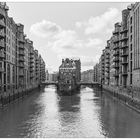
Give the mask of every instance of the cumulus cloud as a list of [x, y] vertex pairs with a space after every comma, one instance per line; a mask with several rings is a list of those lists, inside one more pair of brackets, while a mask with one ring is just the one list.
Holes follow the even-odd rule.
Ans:
[[37, 35], [37, 36], [45, 38], [48, 37], [55, 35], [61, 31], [61, 27], [55, 23], [50, 21], [43, 20], [40, 22], [36, 23], [31, 26], [30, 31], [31, 33]]
[[51, 45], [52, 50], [58, 53], [58, 54], [60, 53], [64, 53], [68, 51], [69, 52], [70, 50], [70, 52], [75, 49], [76, 49], [75, 45], [74, 45], [77, 39], [77, 35], [75, 31], [71, 30], [64, 30], [54, 36], [53, 41], [49, 42], [50, 47]]
[[[47, 48], [51, 49], [52, 51], [56, 53], [57, 57], [60, 62], [60, 59], [68, 57], [73, 58], [71, 57], [77, 58], [77, 57], [81, 59], [81, 63], [83, 68], [92, 68], [98, 61], [102, 50], [105, 46], [106, 45], [105, 38], [107, 34], [111, 33], [115, 22], [116, 21], [118, 20], [118, 16], [119, 12], [116, 8], [111, 8], [106, 11], [106, 12], [99, 16], [94, 17], [90, 17], [88, 21], [80, 22], [76, 22], [76, 27], [77, 27], [84, 30], [83, 36], [77, 33], [81, 33], [76, 30], [70, 30], [72, 29], [66, 30], [64, 29], [59, 25], [53, 22], [44, 20], [40, 22], [36, 23], [31, 26], [30, 31], [33, 34], [41, 37], [45, 39], [46, 40]], [[45, 38], [50, 38], [48, 39]], [[44, 47], [43, 50], [45, 49]]]
[[111, 21], [117, 21], [119, 16], [119, 10], [115, 8], [109, 8], [106, 12], [99, 16], [94, 17], [90, 17], [88, 21], [80, 22], [76, 22], [76, 27], [80, 28], [84, 27], [85, 29], [85, 34], [89, 35], [90, 34], [94, 34], [104, 31], [105, 29], [109, 30], [107, 29], [113, 26], [112, 25], [115, 23]]
[[62, 38], [60, 38], [51, 43], [51, 44], [53, 51], [56, 51], [54, 52], [61, 54], [59, 53], [63, 54], [72, 55], [77, 55], [81, 52], [80, 51], [86, 50], [84, 51], [90, 51], [86, 49], [96, 49], [94, 50], [101, 48], [103, 44], [103, 41], [101, 39], [97, 38], [92, 39], [90, 38], [83, 40], [77, 39], [79, 38], [75, 35], [72, 34], [74, 33], [70, 34], [68, 33], [67, 35]]
[[[98, 53], [102, 50], [103, 42], [100, 38], [90, 38], [80, 39], [76, 31], [70, 30], [62, 30], [62, 31], [55, 35], [53, 41], [49, 41], [47, 45], [48, 46], [57, 54], [59, 60], [63, 59], [61, 58], [67, 58], [65, 57], [72, 58], [80, 58], [82, 67], [82, 69], [87, 68], [85, 69], [92, 68], [95, 63], [98, 62], [98, 59], [96, 58]], [[91, 56], [89, 56], [90, 54], [88, 53], [91, 53]]]

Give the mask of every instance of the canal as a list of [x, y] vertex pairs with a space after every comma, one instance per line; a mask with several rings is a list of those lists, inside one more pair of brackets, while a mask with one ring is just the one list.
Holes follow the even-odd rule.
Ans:
[[0, 137], [31, 137], [35, 138], [40, 137], [40, 138], [49, 137], [110, 137], [140, 137], [140, 114], [139, 114], [111, 97], [103, 92], [101, 92], [99, 88], [81, 87], [81, 92], [71, 96], [62, 96], [58, 94], [54, 86], [48, 86], [41, 91], [37, 91], [36, 93], [29, 95], [22, 99], [16, 101], [16, 102], [9, 104], [5, 107], [0, 109]]

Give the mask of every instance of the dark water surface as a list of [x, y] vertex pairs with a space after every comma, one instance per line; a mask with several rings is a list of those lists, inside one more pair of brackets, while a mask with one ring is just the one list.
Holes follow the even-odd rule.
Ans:
[[82, 87], [80, 93], [72, 96], [62, 96], [58, 95], [56, 91], [55, 86], [47, 86], [43, 91], [37, 92], [31, 95], [27, 96], [23, 99], [14, 103], [12, 103], [3, 108], [0, 109], [0, 137], [61, 137], [140, 137], [140, 115], [136, 112], [122, 104], [103, 92], [99, 91], [101, 90], [97, 88]]

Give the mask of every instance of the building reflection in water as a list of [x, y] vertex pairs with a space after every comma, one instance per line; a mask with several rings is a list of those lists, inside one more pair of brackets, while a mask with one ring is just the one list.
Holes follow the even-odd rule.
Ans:
[[64, 95], [66, 96], [60, 94], [56, 94], [58, 95], [58, 112], [59, 112], [58, 116], [61, 127], [61, 132], [60, 136], [61, 135], [64, 137], [65, 134], [65, 137], [75, 137], [73, 136], [77, 137], [78, 132], [80, 134], [77, 130], [78, 125], [80, 125], [80, 120], [79, 122], [80, 114], [80, 105], [79, 107], [80, 103], [80, 93], [78, 91], [74, 93], [73, 94], [72, 96], [68, 96]]
[[102, 91], [97, 87], [87, 87], [82, 86], [80, 92], [71, 96], [62, 96], [57, 93], [55, 86], [46, 86], [45, 90], [39, 92], [39, 91], [20, 100], [12, 104], [6, 105], [8, 106], [0, 110], [0, 137], [38, 137], [42, 138], [47, 137], [140, 137], [140, 132], [139, 134], [140, 126], [140, 115], [136, 112], [117, 101], [119, 100], [114, 100], [109, 94]]
[[94, 88], [90, 86], [85, 86], [87, 87], [81, 88], [81, 96], [80, 109], [82, 121], [82, 127], [83, 135], [86, 137], [104, 137], [104, 136], [101, 132], [101, 126], [100, 121], [98, 117], [98, 115], [100, 111], [100, 107], [98, 103], [99, 99], [99, 95], [98, 97], [94, 92]]

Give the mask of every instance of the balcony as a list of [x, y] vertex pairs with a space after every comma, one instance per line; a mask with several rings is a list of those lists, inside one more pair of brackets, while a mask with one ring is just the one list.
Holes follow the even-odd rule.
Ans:
[[102, 56], [101, 61], [104, 61], [105, 58], [103, 57]]
[[118, 56], [117, 58], [114, 58], [113, 60], [114, 62], [118, 62], [119, 60]]
[[119, 40], [122, 41], [128, 40], [128, 37], [127, 36], [124, 36]]
[[122, 72], [122, 76], [127, 76], [128, 75], [127, 71], [123, 71], [125, 72]]
[[34, 64], [32, 62], [30, 65], [30, 68], [33, 68], [34, 66]]
[[113, 35], [119, 34], [119, 29], [118, 28], [113, 31]]
[[128, 43], [124, 44], [122, 44], [121, 49], [129, 48], [128, 47]]
[[34, 59], [34, 55], [30, 55], [30, 60], [33, 60]]
[[19, 38], [19, 43], [20, 43], [24, 44], [25, 42], [24, 38], [21, 36]]
[[19, 61], [24, 62], [24, 60], [25, 62], [24, 57], [19, 57]]
[[106, 65], [106, 67], [108, 70], [110, 66], [108, 65]]
[[33, 66], [32, 69], [30, 66], [30, 72], [33, 72], [34, 70]]
[[21, 51], [20, 49], [19, 54], [19, 55], [24, 56], [25, 55], [24, 51]]
[[116, 52], [112, 55], [115, 56], [119, 55], [119, 51], [114, 51]]
[[10, 9], [9, 8], [6, 4], [5, 6], [5, 9], [6, 11]]
[[19, 49], [24, 49], [24, 45], [20, 44], [22, 45], [19, 45]]
[[112, 75], [114, 75], [114, 77], [119, 77], [119, 72], [116, 72]]
[[106, 65], [109, 65], [110, 61], [106, 61]]
[[0, 58], [4, 58], [5, 56], [3, 51], [0, 51]]
[[24, 68], [24, 63], [19, 63], [19, 67]]
[[124, 62], [124, 59], [121, 63], [123, 64], [121, 65], [127, 65], [128, 63], [128, 61], [126, 59]]
[[39, 67], [36, 66], [35, 69], [38, 70], [39, 70]]
[[125, 57], [128, 56], [128, 51], [125, 51], [121, 53], [121, 57]]
[[119, 45], [115, 45], [113, 49], [114, 50], [118, 49], [119, 47]]
[[35, 60], [35, 61], [38, 65], [39, 61], [39, 60]]
[[119, 37], [115, 37], [113, 42], [116, 43], [120, 42], [119, 41]]
[[103, 61], [100, 63], [103, 65], [106, 63]]
[[106, 52], [107, 57], [110, 53], [108, 52]]
[[0, 39], [4, 38], [5, 37], [5, 33], [4, 32], [0, 32]]
[[34, 63], [38, 66], [39, 64], [39, 62]]
[[119, 66], [118, 64], [114, 64], [113, 67], [114, 68], [116, 69], [120, 67]]
[[106, 57], [106, 59], [109, 59], [110, 58], [108, 54]]
[[33, 78], [34, 76], [34, 74], [32, 72], [30, 75], [30, 78]]
[[34, 52], [32, 51], [31, 50], [30, 55], [34, 55]]
[[109, 73], [109, 69], [104, 70], [108, 73]]
[[108, 76], [105, 77], [108, 79], [110, 79], [110, 77]]
[[128, 30], [126, 27], [125, 29], [121, 29], [120, 33], [122, 34], [123, 33], [127, 32]]
[[33, 64], [34, 62], [34, 60], [32, 58], [30, 61], [30, 64]]
[[22, 77], [24, 76], [24, 72], [22, 70], [20, 73], [19, 71], [19, 76]]

